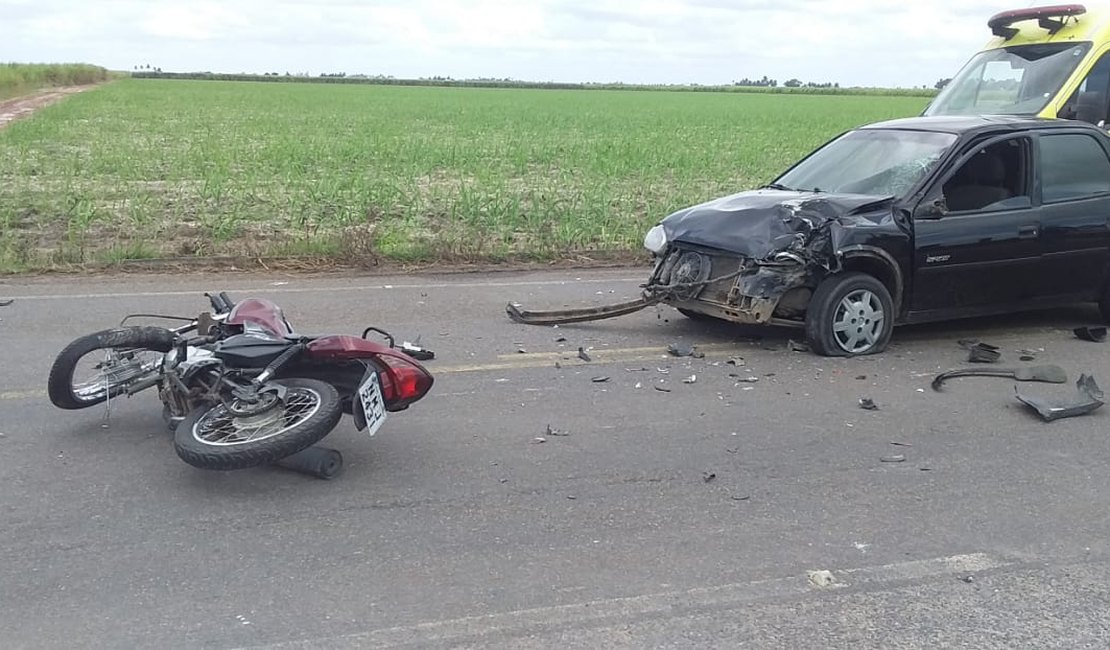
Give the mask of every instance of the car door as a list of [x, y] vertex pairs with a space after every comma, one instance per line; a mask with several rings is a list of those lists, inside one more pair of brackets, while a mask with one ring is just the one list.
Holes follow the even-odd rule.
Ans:
[[1106, 139], [1096, 134], [1077, 132], [1043, 133], [1037, 139], [1037, 167], [1040, 171], [1042, 272], [1039, 277], [1039, 293], [1041, 298], [1088, 300], [1096, 298], [1101, 287], [1110, 261], [1110, 158], [1106, 146]]
[[918, 318], [960, 313], [986, 313], [1034, 297], [1040, 252], [1040, 217], [1032, 199], [1032, 138], [1026, 135], [996, 137], [973, 145], [927, 190], [914, 218], [914, 262], [911, 310]]

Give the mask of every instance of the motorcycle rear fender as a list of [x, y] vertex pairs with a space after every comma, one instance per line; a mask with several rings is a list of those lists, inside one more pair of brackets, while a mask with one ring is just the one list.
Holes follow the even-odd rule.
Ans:
[[376, 342], [349, 335], [330, 335], [313, 340], [307, 344], [306, 353], [311, 357], [329, 359], [359, 359], [374, 358], [381, 355], [394, 355], [398, 354], [391, 348]]

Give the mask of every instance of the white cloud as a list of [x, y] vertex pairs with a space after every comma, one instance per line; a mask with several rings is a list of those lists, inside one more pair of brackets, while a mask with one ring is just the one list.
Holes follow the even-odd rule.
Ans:
[[83, 60], [120, 69], [148, 63], [167, 70], [355, 72], [400, 76], [507, 77], [536, 80], [727, 83], [737, 78], [764, 76], [865, 85], [922, 85], [951, 74], [987, 40], [986, 18], [1013, 5], [1004, 2], [938, 0], [911, 2], [892, 0], [714, 0], [381, 0], [146, 0], [0, 0], [4, 37], [0, 39], [0, 60]]

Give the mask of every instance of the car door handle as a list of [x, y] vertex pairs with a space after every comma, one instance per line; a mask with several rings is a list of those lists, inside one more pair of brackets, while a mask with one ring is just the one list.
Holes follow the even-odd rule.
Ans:
[[1030, 225], [1019, 228], [1018, 233], [1018, 237], [1022, 239], [1026, 239], [1033, 238], [1037, 237], [1038, 233], [1038, 227], [1035, 225]]

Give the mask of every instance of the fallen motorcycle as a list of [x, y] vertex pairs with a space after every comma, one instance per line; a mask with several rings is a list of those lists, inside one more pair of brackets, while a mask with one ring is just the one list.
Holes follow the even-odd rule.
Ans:
[[[79, 337], [60, 352], [51, 369], [48, 381], [48, 394], [55, 407], [80, 410], [104, 402], [109, 409], [113, 399], [156, 387], [163, 405], [163, 415], [174, 434], [174, 448], [182, 460], [202, 469], [231, 470], [278, 462], [288, 457], [304, 458], [310, 447], [330, 433], [345, 413], [351, 414], [357, 429], [374, 435], [390, 413], [403, 410], [426, 395], [434, 383], [433, 376], [385, 331], [368, 326], [359, 337], [344, 335], [308, 337], [295, 333], [279, 306], [268, 300], [253, 298], [234, 304], [225, 293], [207, 294], [213, 309], [194, 318], [140, 314], [126, 316], [119, 327]], [[135, 318], [165, 318], [187, 322], [178, 328], [125, 325]], [[383, 337], [388, 345], [367, 338], [372, 332]], [[330, 459], [315, 464], [335, 467]]]

